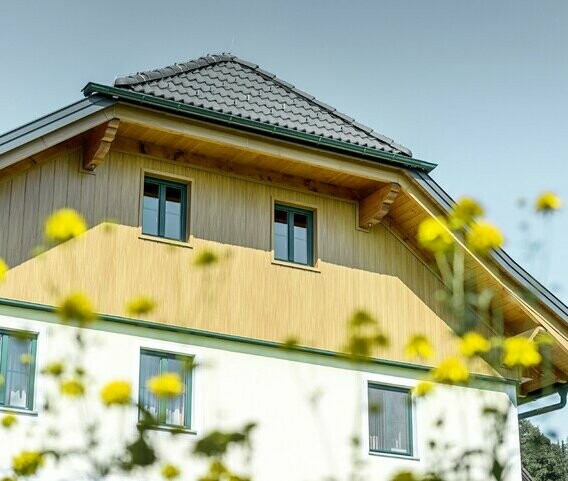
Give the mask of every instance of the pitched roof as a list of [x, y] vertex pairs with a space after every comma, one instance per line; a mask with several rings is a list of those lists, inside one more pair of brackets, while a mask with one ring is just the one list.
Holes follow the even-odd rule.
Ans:
[[206, 55], [198, 59], [158, 69], [117, 78], [113, 86], [144, 94], [268, 124], [356, 145], [370, 149], [412, 157], [412, 152], [407, 148], [357, 122], [352, 118], [342, 113], [262, 69], [257, 65], [228, 54]]

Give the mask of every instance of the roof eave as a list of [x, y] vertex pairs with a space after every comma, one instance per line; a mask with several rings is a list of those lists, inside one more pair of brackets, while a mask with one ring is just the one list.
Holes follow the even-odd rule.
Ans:
[[95, 83], [88, 83], [82, 91], [86, 97], [95, 94], [107, 96], [129, 102], [172, 112], [208, 121], [227, 125], [231, 127], [311, 145], [321, 148], [334, 151], [401, 168], [418, 170], [427, 173], [433, 170], [437, 164], [397, 154], [385, 152], [316, 135], [298, 131], [232, 115], [165, 99], [132, 91]]

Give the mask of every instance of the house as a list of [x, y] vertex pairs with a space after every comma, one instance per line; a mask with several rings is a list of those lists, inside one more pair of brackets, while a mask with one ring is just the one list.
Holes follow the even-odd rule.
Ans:
[[[92, 380], [81, 417], [96, 419], [101, 409], [97, 393], [103, 383], [118, 378], [130, 380], [141, 403], [160, 418], [162, 430], [152, 432], [164, 458], [181, 463], [185, 479], [195, 478], [203, 467], [174, 446], [168, 428], [180, 429], [183, 442], [191, 443], [213, 429], [232, 429], [256, 421], [251, 473], [256, 480], [347, 479], [356, 458], [366, 479], [387, 480], [397, 471], [426, 469], [437, 459], [432, 441], [463, 450], [485, 444], [487, 424], [480, 411], [488, 404], [506, 406], [511, 414], [502, 452], [510, 464], [507, 480], [521, 480], [516, 406], [562, 387], [568, 378], [568, 308], [499, 249], [485, 259], [467, 252], [467, 267], [482, 287], [494, 290], [507, 336], [549, 333], [553, 342], [552, 376], [535, 367], [516, 374], [478, 359], [471, 367], [473, 380], [466, 386], [444, 386], [426, 398], [416, 400], [410, 391], [434, 365], [457, 351], [450, 313], [436, 296], [443, 286], [429, 255], [415, 239], [422, 220], [446, 213], [454, 203], [429, 174], [436, 165], [413, 157], [411, 151], [247, 61], [223, 53], [117, 79], [112, 87], [91, 83], [82, 90], [86, 98], [0, 137], [0, 256], [12, 267], [0, 288], [1, 371], [7, 383], [0, 393], [0, 410], [16, 414], [20, 424], [33, 432], [49, 432], [49, 385], [39, 372], [61, 356], [73, 365], [69, 342], [79, 331], [89, 343], [84, 355]], [[368, 363], [354, 363], [344, 357], [347, 321], [360, 308], [378, 319], [391, 344], [375, 348]], [[34, 254], [34, 248], [43, 244], [43, 221], [53, 212], [66, 206], [83, 213], [90, 229], [78, 238]], [[146, 380], [159, 372], [179, 370], [186, 359], [197, 366], [187, 374], [185, 393], [166, 408], [147, 391]], [[59, 323], [55, 308], [66, 294], [78, 291], [88, 294], [100, 316], [97, 322], [81, 329]], [[404, 347], [410, 335], [426, 333], [437, 350], [430, 360], [407, 358]], [[30, 441], [25, 435], [2, 433], [0, 475], [9, 474], [10, 458]], [[150, 314], [128, 315], [124, 303], [142, 294], [156, 300], [156, 308]], [[67, 406], [56, 428], [74, 440], [74, 406]], [[132, 409], [110, 420], [134, 430], [139, 413]], [[195, 266], [204, 253], [220, 260], [209, 266]], [[282, 349], [292, 336], [298, 340], [294, 349]], [[71, 466], [64, 475], [80, 473], [80, 467]], [[22, 353], [31, 361], [22, 366]]]

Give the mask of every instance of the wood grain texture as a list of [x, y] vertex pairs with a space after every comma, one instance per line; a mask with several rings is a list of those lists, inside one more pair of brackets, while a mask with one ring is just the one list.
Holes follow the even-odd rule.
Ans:
[[[33, 167], [0, 183], [0, 253], [14, 268], [0, 289], [0, 296], [56, 305], [63, 294], [76, 289], [87, 290], [102, 313], [124, 315], [124, 301], [140, 293], [155, 298], [160, 305], [150, 320], [281, 342], [289, 336], [297, 336], [303, 344], [326, 349], [341, 349], [346, 339], [345, 321], [356, 308], [366, 309], [380, 320], [392, 343], [390, 347], [375, 354], [382, 358], [404, 361], [403, 345], [411, 334], [426, 333], [439, 349], [434, 362], [455, 351], [456, 343], [448, 324], [453, 323], [448, 312], [436, 302], [436, 293], [441, 287], [440, 281], [424, 262], [409, 233], [397, 224], [398, 216], [414, 226], [423, 213], [405, 192], [397, 197], [386, 220], [369, 232], [358, 231], [357, 202], [280, 186], [263, 179], [244, 179], [210, 165], [205, 166], [111, 150], [94, 174], [81, 171], [83, 151], [78, 147], [57, 153]], [[167, 175], [193, 179], [190, 231], [191, 250], [139, 238], [140, 182], [144, 168]], [[272, 206], [275, 200], [316, 209], [318, 273], [272, 264], [271, 229]], [[51, 250], [37, 258], [30, 259], [31, 248], [42, 243], [43, 220], [51, 211], [66, 206], [80, 210], [93, 228], [82, 238]], [[527, 308], [500, 287], [503, 310], [509, 323], [516, 320], [519, 331], [534, 326], [527, 318]], [[198, 270], [191, 264], [198, 250], [211, 248], [223, 256], [222, 264], [209, 270]], [[484, 284], [495, 285], [495, 280], [477, 266], [472, 266]], [[557, 367], [568, 372], [568, 360], [564, 351], [558, 350]], [[495, 374], [491, 368], [479, 360], [474, 369], [478, 373]], [[112, 218], [119, 224], [109, 230], [101, 222]]]
[[[296, 336], [306, 345], [327, 349], [341, 349], [346, 340], [346, 321], [355, 309], [362, 308], [375, 315], [391, 339], [391, 347], [375, 352], [378, 357], [404, 361], [403, 347], [409, 336], [418, 333], [427, 333], [439, 349], [435, 360], [455, 352], [456, 344], [451, 330], [444, 320], [450, 316], [435, 300], [440, 283], [431, 272], [400, 240], [381, 224], [369, 233], [357, 230], [357, 203], [244, 180], [178, 164], [111, 151], [107, 160], [97, 168], [94, 175], [80, 172], [82, 150], [78, 148], [14, 178], [0, 189], [0, 202], [15, 201], [10, 213], [8, 246], [0, 237], [0, 254], [15, 266], [0, 289], [0, 296], [56, 305], [61, 296], [73, 290], [87, 291], [101, 312], [123, 316], [125, 300], [140, 294], [149, 295], [158, 301], [159, 307], [151, 317], [154, 321], [277, 341]], [[143, 169], [192, 178], [193, 200], [190, 239], [193, 249], [186, 249], [139, 238], [140, 175]], [[271, 264], [271, 213], [274, 200], [315, 207], [317, 218], [318, 273]], [[23, 242], [24, 222], [39, 226], [50, 204], [53, 209], [66, 205], [81, 210], [94, 227], [80, 238], [50, 250], [36, 258], [30, 259], [28, 245]], [[204, 248], [216, 251], [224, 260], [208, 270], [193, 266], [194, 257]], [[22, 209], [26, 185], [33, 186], [42, 202], [31, 200], [25, 216]], [[35, 228], [30, 244], [41, 244], [41, 229]], [[479, 372], [494, 374], [491, 368], [480, 361], [475, 369]], [[108, 217], [119, 223], [112, 227], [101, 223]], [[35, 169], [43, 175], [32, 174]]]

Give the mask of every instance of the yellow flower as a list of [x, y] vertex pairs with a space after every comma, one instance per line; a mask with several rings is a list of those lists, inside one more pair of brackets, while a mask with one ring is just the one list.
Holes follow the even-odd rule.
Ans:
[[420, 478], [410, 471], [399, 471], [395, 476], [391, 478], [391, 481], [419, 481]]
[[25, 353], [20, 355], [20, 363], [24, 365], [28, 365], [32, 363], [33, 358], [29, 353]]
[[452, 229], [460, 229], [467, 225], [471, 224], [475, 219], [483, 215], [483, 209], [477, 201], [467, 197], [462, 197], [453, 208], [449, 217], [449, 224]]
[[523, 337], [512, 337], [504, 340], [504, 355], [503, 362], [506, 366], [511, 368], [517, 366], [528, 367], [538, 365], [542, 361], [542, 357], [538, 350], [537, 345], [534, 341]]
[[153, 377], [147, 381], [147, 388], [155, 395], [163, 397], [174, 397], [180, 395], [183, 391], [183, 385], [180, 376], [176, 373], [165, 373], [161, 375]]
[[8, 265], [5, 262], [1, 257], [0, 259], [0, 282], [2, 282], [4, 280], [9, 269]]
[[464, 383], [468, 381], [469, 377], [469, 370], [462, 360], [454, 357], [450, 357], [443, 360], [433, 371], [433, 377], [436, 381], [450, 384], [457, 383]]
[[80, 292], [77, 292], [70, 295], [62, 301], [61, 305], [57, 309], [57, 313], [64, 322], [75, 321], [79, 322], [81, 324], [85, 324], [93, 321], [97, 319], [90, 301], [86, 295]]
[[535, 203], [535, 210], [538, 212], [547, 213], [555, 210], [559, 210], [562, 206], [562, 201], [560, 197], [555, 194], [551, 192], [543, 192], [537, 199]]
[[479, 334], [475, 332], [468, 332], [462, 337], [460, 345], [460, 350], [463, 355], [467, 357], [472, 357], [478, 354], [489, 352], [491, 348], [491, 342], [484, 337]]
[[491, 224], [485, 221], [481, 221], [473, 225], [471, 230], [467, 234], [466, 241], [469, 248], [476, 253], [485, 254], [490, 250], [500, 247], [504, 243], [504, 238], [500, 230]]
[[142, 315], [150, 313], [155, 307], [155, 302], [151, 298], [142, 296], [131, 299], [127, 304], [126, 309], [129, 314], [134, 316], [138, 315]]
[[426, 359], [431, 358], [434, 354], [434, 350], [432, 346], [428, 340], [424, 335], [415, 335], [410, 339], [405, 348], [405, 353], [407, 357], [411, 358], [416, 357], [420, 357]]
[[419, 383], [412, 389], [412, 393], [417, 397], [423, 397], [431, 393], [434, 388], [434, 384], [430, 382], [426, 381], [423, 381]]
[[17, 419], [14, 415], [8, 414], [2, 418], [1, 422], [3, 427], [8, 429], [17, 423]]
[[42, 452], [32, 451], [24, 451], [12, 457], [12, 469], [17, 476], [33, 476], [44, 463], [44, 458]]
[[54, 362], [49, 364], [42, 369], [42, 373], [47, 375], [51, 375], [55, 377], [56, 377], [60, 376], [63, 372], [64, 371], [64, 367], [62, 363], [60, 362]]
[[71, 397], [79, 397], [83, 396], [85, 392], [85, 388], [82, 382], [76, 379], [68, 379], [70, 380], [63, 381], [60, 385], [60, 390], [63, 395]]
[[170, 464], [165, 464], [162, 468], [161, 472], [164, 479], [169, 480], [179, 477], [180, 473], [180, 472], [179, 468], [174, 465]]
[[210, 250], [201, 250], [197, 255], [194, 261], [194, 264], [201, 267], [210, 266], [218, 261], [218, 257], [216, 253]]
[[87, 227], [86, 223], [83, 217], [74, 210], [69, 208], [64, 208], [52, 214], [45, 222], [45, 237], [47, 241], [55, 243], [61, 243], [78, 236], [86, 231]]
[[420, 245], [433, 252], [444, 252], [450, 249], [453, 243], [453, 239], [446, 222], [444, 218], [440, 217], [428, 218], [421, 222], [418, 229], [417, 238]]
[[131, 386], [129, 382], [120, 380], [110, 382], [103, 387], [100, 394], [103, 402], [106, 406], [115, 405], [126, 405], [130, 403], [131, 399]]

